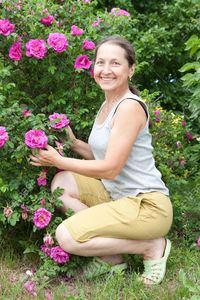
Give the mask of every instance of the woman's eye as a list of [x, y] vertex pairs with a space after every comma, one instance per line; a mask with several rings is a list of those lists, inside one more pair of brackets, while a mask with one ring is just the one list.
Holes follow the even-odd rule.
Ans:
[[119, 65], [119, 63], [117, 62], [113, 62], [113, 65]]
[[104, 63], [101, 61], [96, 62], [97, 65], [102, 65]]

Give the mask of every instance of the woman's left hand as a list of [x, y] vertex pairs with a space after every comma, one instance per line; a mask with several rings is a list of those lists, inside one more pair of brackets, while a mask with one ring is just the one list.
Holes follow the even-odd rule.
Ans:
[[56, 167], [59, 160], [62, 157], [52, 146], [48, 145], [46, 146], [46, 150], [43, 150], [39, 149], [38, 154], [34, 155], [30, 155], [30, 160], [31, 158], [30, 164], [36, 166], [54, 166]]

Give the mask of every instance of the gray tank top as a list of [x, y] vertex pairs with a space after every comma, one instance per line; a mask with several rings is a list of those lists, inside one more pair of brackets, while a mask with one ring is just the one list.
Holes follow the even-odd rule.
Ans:
[[[112, 180], [102, 179], [102, 182], [106, 189], [114, 200], [118, 199], [124, 196], [135, 196], [142, 193], [157, 191], [169, 196], [169, 192], [161, 178], [161, 174], [156, 167], [152, 152], [153, 148], [151, 144], [152, 139], [149, 130], [149, 115], [147, 106], [139, 97], [130, 92], [129, 92], [120, 99], [112, 109], [104, 122], [100, 125], [94, 122], [92, 130], [89, 137], [88, 142], [91, 147], [94, 156], [96, 160], [104, 160], [111, 128], [112, 119], [118, 107], [122, 101], [127, 101], [124, 99], [131, 99], [134, 101], [139, 101], [145, 109], [147, 113], [147, 121], [145, 127], [140, 132], [134, 144], [127, 160], [119, 175]], [[97, 117], [104, 104], [103, 103], [97, 115]]]

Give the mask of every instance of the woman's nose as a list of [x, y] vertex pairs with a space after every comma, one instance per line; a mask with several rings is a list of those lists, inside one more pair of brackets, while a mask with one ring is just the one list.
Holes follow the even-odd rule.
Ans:
[[110, 73], [111, 72], [110, 65], [108, 64], [104, 64], [102, 72], [103, 71], [105, 73]]

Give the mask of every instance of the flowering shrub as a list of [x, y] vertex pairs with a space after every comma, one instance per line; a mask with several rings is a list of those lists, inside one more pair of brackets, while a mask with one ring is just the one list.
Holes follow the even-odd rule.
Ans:
[[6, 242], [9, 238], [15, 247], [19, 247], [23, 253], [37, 253], [41, 257], [40, 270], [33, 274], [34, 278], [29, 279], [24, 287], [30, 294], [35, 295], [36, 291], [36, 283], [40, 276], [52, 277], [61, 272], [66, 273], [69, 277], [74, 271], [75, 267], [84, 263], [85, 259], [71, 256], [56, 245], [54, 237], [56, 227], [70, 214], [69, 210], [66, 215], [62, 215], [59, 208], [62, 204], [58, 197], [62, 194], [62, 189], [58, 189], [51, 195], [50, 188], [51, 180], [58, 170], [51, 168], [43, 169], [31, 166], [29, 162], [29, 155], [39, 149], [46, 147], [47, 143], [55, 147], [61, 155], [69, 155], [69, 148], [70, 144], [67, 128], [69, 123], [81, 138], [86, 137], [101, 99], [99, 90], [94, 83], [92, 76], [92, 60], [96, 42], [104, 35], [120, 33], [125, 35], [131, 29], [130, 16], [115, 16], [96, 10], [96, 1], [70, 1], [62, 1], [28, 2], [4, 1], [0, 3], [2, 14], [0, 21], [0, 64], [1, 68], [0, 79], [0, 103], [1, 107], [0, 116], [0, 157], [1, 161], [0, 182], [0, 238]]
[[[104, 35], [119, 34], [138, 44], [138, 52], [140, 38], [137, 31], [131, 28], [138, 23], [128, 12], [120, 8], [115, 8], [110, 12], [100, 12], [96, 10], [97, 1], [35, 1], [30, 4], [28, 0], [14, 6], [14, 1], [2, 1], [2, 18], [0, 22], [0, 103], [1, 107], [0, 116], [0, 157], [1, 161], [0, 180], [0, 239], [6, 242], [9, 237], [15, 247], [19, 247], [23, 253], [36, 253], [41, 257], [40, 271], [34, 275], [36, 279], [28, 281], [25, 287], [31, 294], [35, 295], [35, 281], [39, 275], [49, 277], [55, 276], [61, 271], [69, 276], [73, 273], [75, 268], [84, 263], [84, 259], [75, 256], [71, 256], [58, 247], [54, 238], [56, 227], [72, 213], [67, 211], [66, 215], [62, 215], [59, 210], [62, 204], [58, 197], [63, 193], [59, 188], [51, 194], [50, 189], [50, 183], [57, 170], [53, 168], [43, 169], [31, 166], [29, 162], [29, 156], [34, 149], [45, 148], [47, 143], [55, 147], [61, 155], [70, 155], [70, 145], [67, 128], [70, 123], [79, 138], [85, 139], [88, 135], [96, 112], [102, 100], [102, 96], [92, 77], [93, 56], [95, 45]], [[144, 91], [143, 96], [149, 101], [153, 124], [152, 129], [154, 140], [156, 160], [166, 182], [172, 189], [183, 184], [198, 171], [199, 153], [198, 137], [192, 132], [188, 120], [184, 127], [181, 123], [185, 121], [183, 117], [164, 110], [154, 103], [154, 98]], [[142, 70], [144, 66], [140, 62], [137, 69]]]

